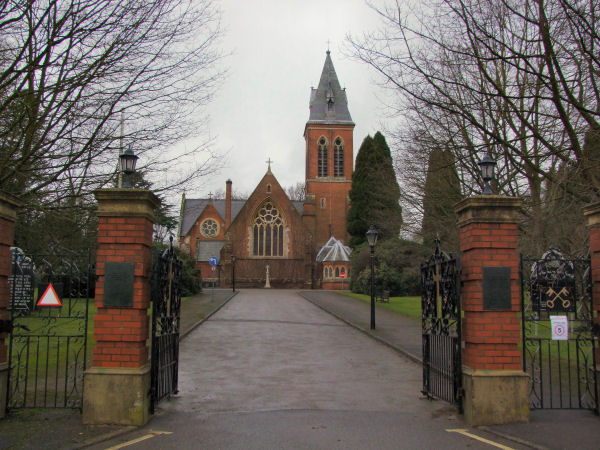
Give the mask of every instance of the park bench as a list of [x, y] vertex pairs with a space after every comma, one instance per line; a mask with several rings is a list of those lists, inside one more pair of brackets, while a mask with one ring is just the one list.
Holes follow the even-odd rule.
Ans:
[[378, 301], [382, 303], [389, 303], [390, 294], [389, 290], [383, 290], [381, 294], [377, 297], [377, 301]]

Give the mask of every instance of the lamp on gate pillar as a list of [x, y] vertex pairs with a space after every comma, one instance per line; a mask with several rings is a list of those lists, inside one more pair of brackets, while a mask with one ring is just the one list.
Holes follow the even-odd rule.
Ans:
[[235, 265], [236, 259], [235, 255], [232, 254], [231, 256], [232, 268], [232, 292], [235, 292]]
[[371, 225], [369, 229], [366, 234], [368, 243], [370, 247], [370, 282], [371, 304], [371, 308], [370, 329], [375, 329], [375, 310], [374, 287], [374, 248], [377, 241], [378, 232], [374, 225]]
[[481, 170], [481, 174], [484, 181], [484, 188], [482, 194], [485, 195], [492, 195], [493, 193], [490, 185], [490, 181], [494, 178], [495, 167], [497, 163], [491, 157], [488, 152], [478, 164]]
[[136, 164], [139, 157], [133, 153], [130, 145], [119, 157], [120, 169], [125, 175], [125, 179], [123, 185], [124, 188], [132, 188], [131, 180], [131, 176], [135, 171]]

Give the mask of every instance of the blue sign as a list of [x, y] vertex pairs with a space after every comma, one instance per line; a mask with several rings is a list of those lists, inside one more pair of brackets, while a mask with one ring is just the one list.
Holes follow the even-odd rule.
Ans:
[[213, 256], [209, 258], [209, 264], [212, 266], [216, 266], [218, 263], [218, 258], [214, 256]]

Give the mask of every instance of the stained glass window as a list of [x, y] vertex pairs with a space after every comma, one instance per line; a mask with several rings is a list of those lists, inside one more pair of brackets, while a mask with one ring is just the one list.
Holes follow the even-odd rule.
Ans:
[[212, 219], [206, 219], [201, 223], [200, 228], [201, 233], [206, 237], [215, 237], [218, 233], [218, 229], [219, 231], [218, 225], [216, 221]]
[[271, 201], [267, 201], [260, 207], [256, 216], [253, 221], [253, 254], [256, 256], [283, 256], [283, 221], [280, 213], [277, 207]]

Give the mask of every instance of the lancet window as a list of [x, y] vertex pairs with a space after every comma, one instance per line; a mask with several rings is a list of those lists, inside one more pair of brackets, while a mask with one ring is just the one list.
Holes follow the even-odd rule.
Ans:
[[318, 144], [318, 177], [326, 177], [328, 170], [328, 155], [327, 142], [325, 138], [321, 137]]
[[334, 177], [344, 177], [344, 153], [343, 144], [341, 138], [337, 137], [334, 143]]

